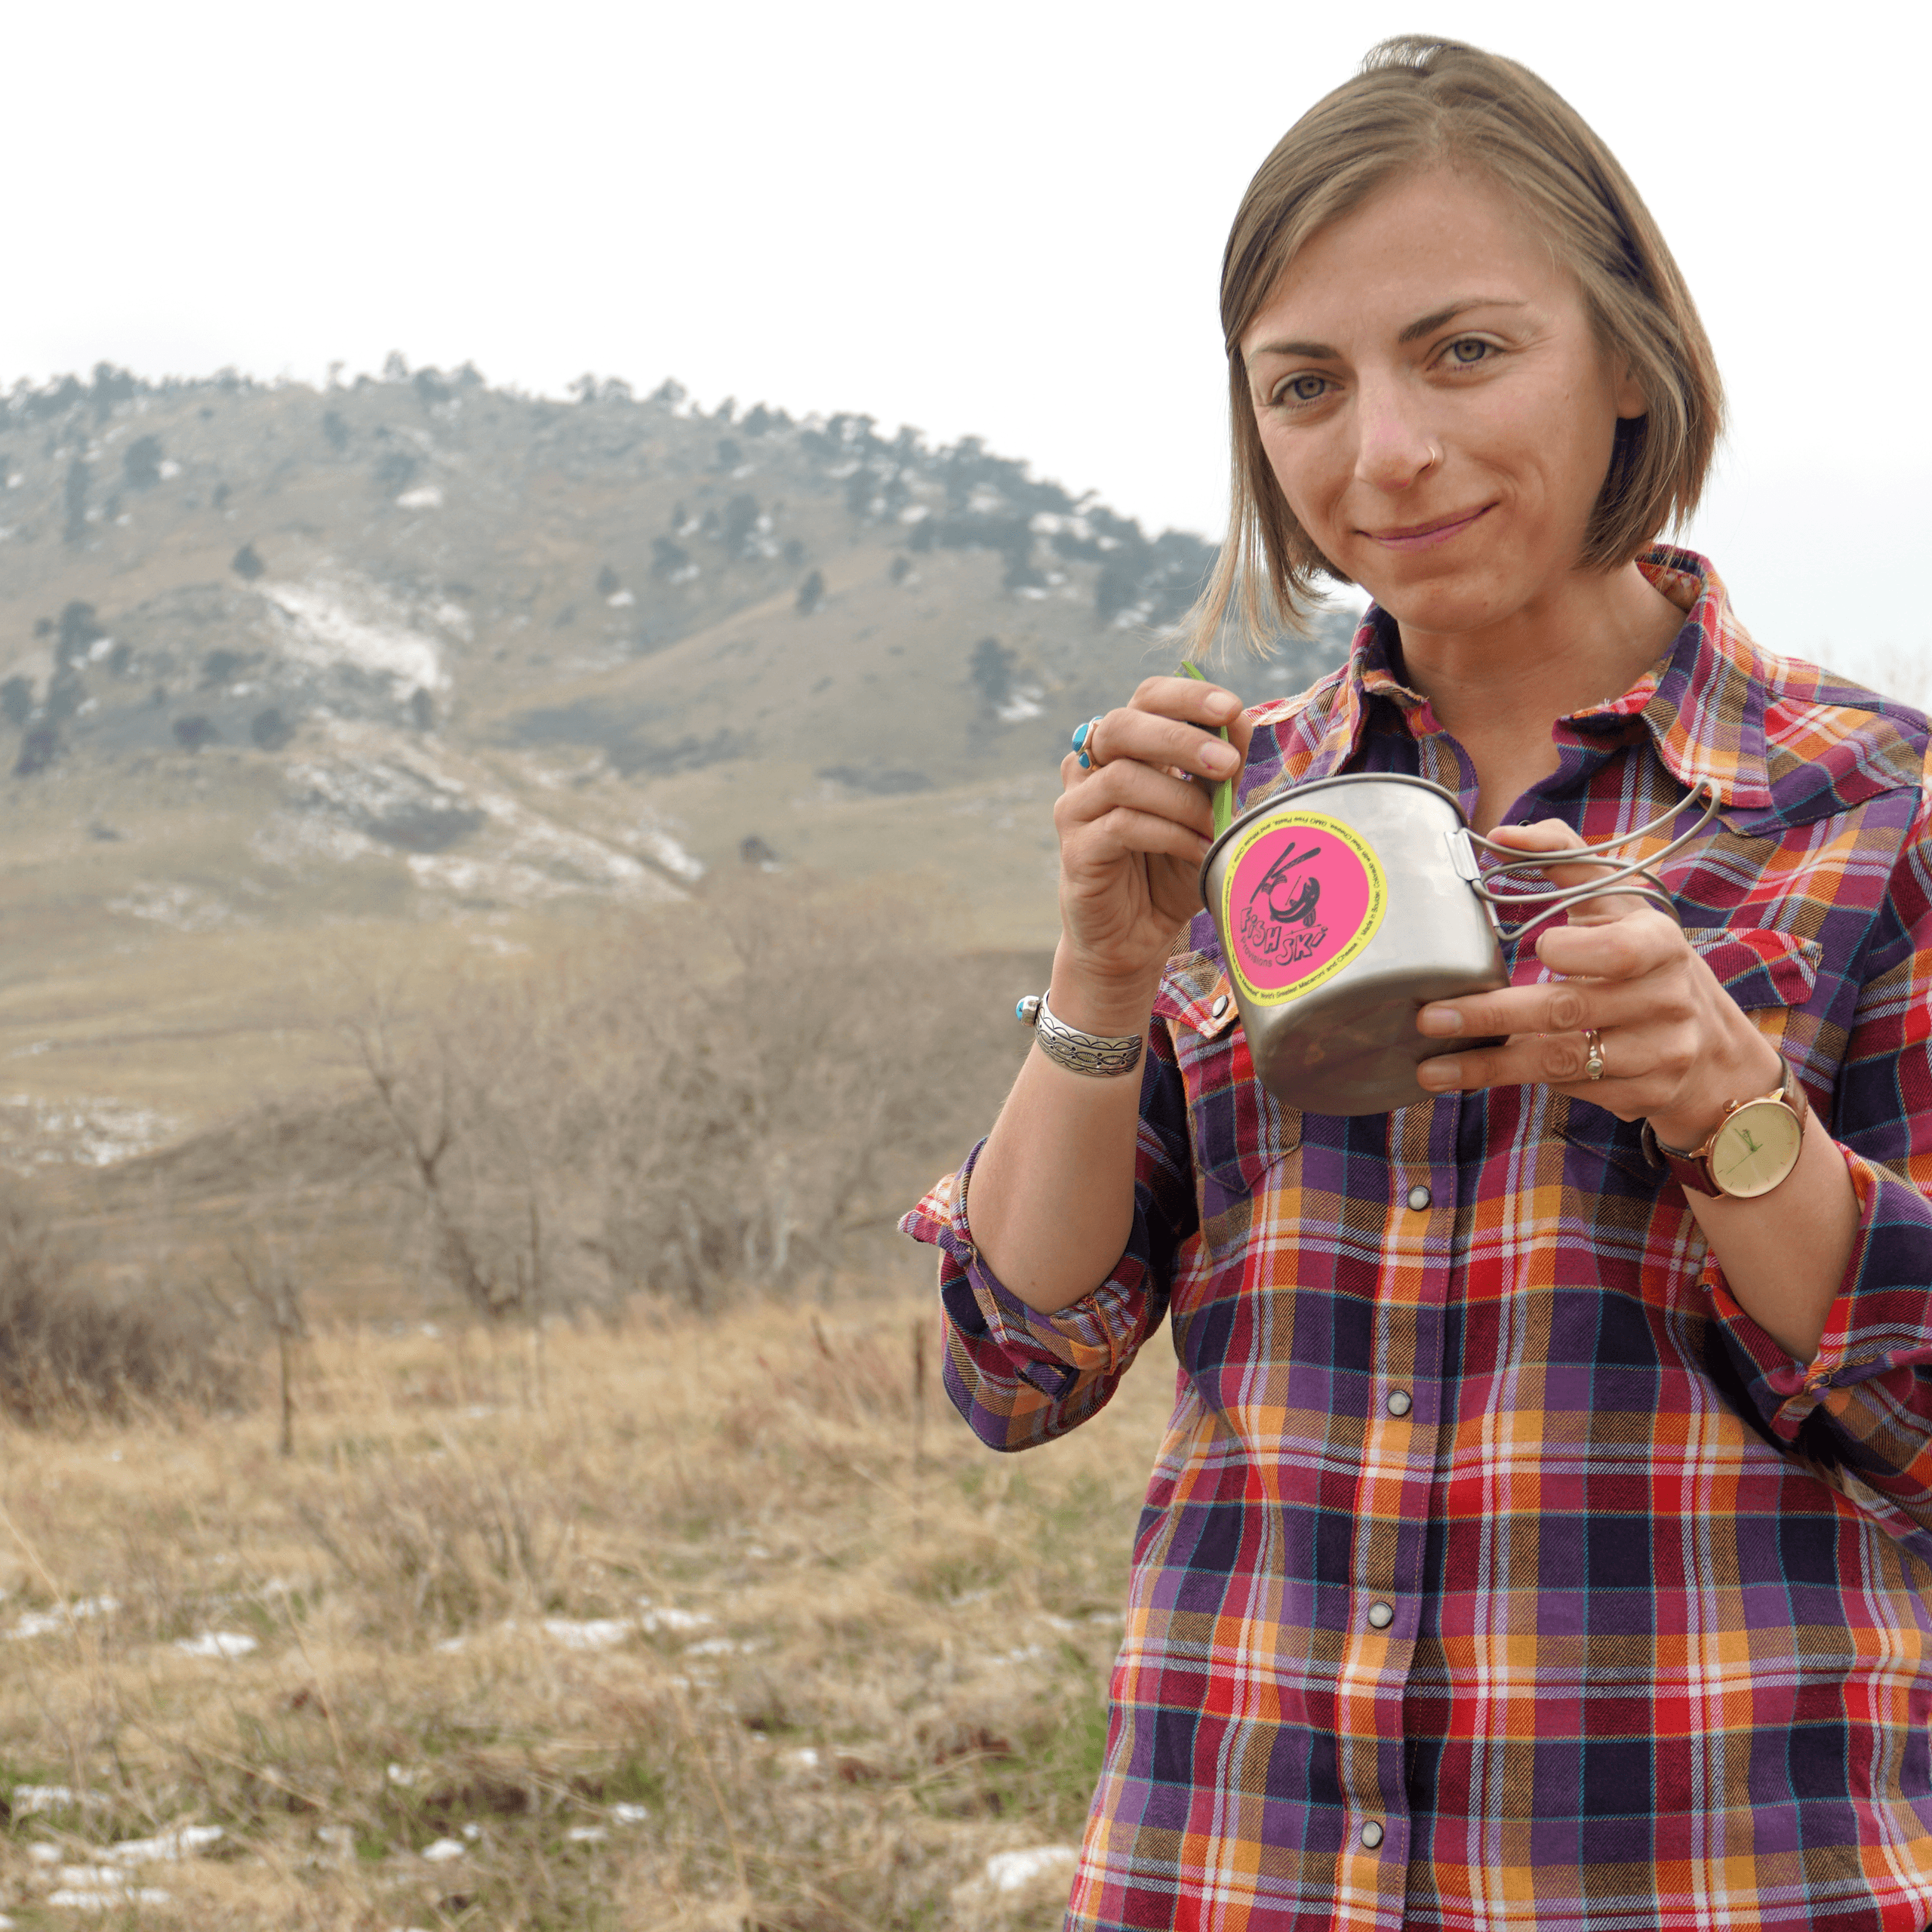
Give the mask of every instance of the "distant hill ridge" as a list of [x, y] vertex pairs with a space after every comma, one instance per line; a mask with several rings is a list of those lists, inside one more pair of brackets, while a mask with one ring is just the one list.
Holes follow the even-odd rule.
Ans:
[[[1084, 607], [1094, 624], [1158, 630], [1188, 608], [1215, 554], [1186, 532], [1146, 537], [1136, 522], [986, 451], [977, 438], [930, 448], [910, 431], [887, 441], [863, 414], [794, 422], [780, 409], [694, 411], [674, 382], [638, 400], [622, 382], [582, 378], [573, 404], [491, 389], [473, 369], [411, 371], [392, 356], [383, 377], [321, 392], [235, 376], [152, 383], [103, 364], [91, 378], [17, 387], [0, 405], [0, 618], [8, 718], [35, 725], [20, 776], [44, 770], [71, 743], [204, 746], [274, 737], [321, 703], [418, 728], [479, 642], [517, 682], [557, 654], [500, 638], [538, 627], [642, 657], [786, 591], [808, 615], [827, 598], [823, 563], [857, 545], [891, 550], [900, 583], [932, 551], [987, 554], [1006, 599]], [[334, 618], [278, 586], [313, 574], [325, 560], [377, 587], [358, 621]], [[1040, 665], [996, 635], [999, 646], [965, 666], [975, 696], [995, 715]], [[288, 702], [256, 706], [245, 733], [228, 695], [238, 682]], [[142, 686], [140, 718], [103, 718], [128, 683]], [[558, 551], [575, 548], [592, 567], [574, 576]], [[315, 674], [334, 669], [336, 691], [318, 691]]]

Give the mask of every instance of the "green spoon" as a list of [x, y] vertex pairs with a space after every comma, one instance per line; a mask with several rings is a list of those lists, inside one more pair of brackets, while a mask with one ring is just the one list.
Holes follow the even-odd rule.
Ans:
[[[1217, 836], [1227, 832], [1234, 817], [1234, 785], [1232, 777], [1215, 784], [1211, 798], [1213, 821]], [[1180, 673], [1205, 682], [1205, 675], [1192, 661], [1183, 660], [1180, 666]], [[1229, 729], [1225, 726], [1218, 728], [1217, 735], [1224, 742], [1230, 742]]]

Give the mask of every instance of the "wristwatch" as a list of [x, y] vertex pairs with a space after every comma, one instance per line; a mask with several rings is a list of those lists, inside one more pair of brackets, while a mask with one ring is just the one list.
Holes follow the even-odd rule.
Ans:
[[1767, 1095], [1730, 1103], [1706, 1141], [1694, 1150], [1677, 1150], [1663, 1143], [1646, 1124], [1645, 1134], [1682, 1187], [1712, 1198], [1754, 1198], [1768, 1193], [1788, 1177], [1798, 1161], [1808, 1105], [1787, 1063], [1781, 1087]]

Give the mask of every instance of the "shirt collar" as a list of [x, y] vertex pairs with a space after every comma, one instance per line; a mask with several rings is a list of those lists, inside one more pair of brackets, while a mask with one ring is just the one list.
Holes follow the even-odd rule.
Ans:
[[1326, 715], [1315, 722], [1318, 733], [1313, 752], [1298, 778], [1303, 780], [1331, 777], [1344, 770], [1358, 752], [1367, 727], [1371, 698], [1379, 695], [1398, 694], [1403, 700], [1420, 702], [1418, 696], [1398, 685], [1389, 668], [1381, 628], [1389, 620], [1372, 603], [1364, 613], [1353, 637], [1349, 658], [1341, 676], [1318, 694], [1326, 706]]
[[[1773, 803], [1767, 768], [1764, 717], [1768, 666], [1733, 611], [1724, 586], [1707, 559], [1690, 550], [1660, 544], [1635, 560], [1646, 578], [1686, 616], [1667, 653], [1620, 697], [1573, 715], [1566, 722], [1598, 728], [1617, 719], [1641, 718], [1662, 763], [1687, 789], [1708, 782], [1725, 806], [1757, 810]], [[1371, 605], [1356, 630], [1346, 672], [1333, 688], [1327, 716], [1305, 777], [1327, 777], [1344, 769], [1361, 746], [1372, 699], [1380, 698], [1406, 711], [1426, 704], [1424, 697], [1400, 682], [1391, 664], [1395, 623], [1378, 606]]]
[[1657, 545], [1638, 559], [1638, 568], [1660, 592], [1686, 613], [1686, 620], [1666, 657], [1605, 712], [1642, 717], [1661, 761], [1686, 789], [1708, 783], [1728, 808], [1762, 809], [1772, 805], [1765, 733], [1765, 709], [1773, 669], [1737, 617], [1722, 581], [1706, 558], [1687, 549]]

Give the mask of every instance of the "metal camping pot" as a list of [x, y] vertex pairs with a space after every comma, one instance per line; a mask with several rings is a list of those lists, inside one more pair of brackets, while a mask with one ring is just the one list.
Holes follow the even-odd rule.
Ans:
[[[1241, 814], [1214, 841], [1201, 865], [1201, 897], [1214, 918], [1257, 1078], [1286, 1106], [1343, 1116], [1377, 1113], [1431, 1097], [1415, 1077], [1421, 1060], [1492, 1041], [1427, 1039], [1416, 1030], [1416, 1014], [1424, 1003], [1502, 987], [1509, 980], [1500, 946], [1558, 911], [1608, 891], [1639, 894], [1676, 915], [1667, 889], [1651, 869], [1703, 829], [1718, 807], [1714, 789], [1699, 821], [1645, 862], [1626, 861], [1609, 855], [1668, 825], [1683, 804], [1631, 833], [1561, 854], [1561, 863], [1604, 866], [1605, 876], [1566, 889], [1534, 883], [1552, 859], [1497, 845], [1469, 828], [1456, 797], [1432, 782], [1398, 774], [1340, 774], [1275, 792]], [[1485, 873], [1478, 850], [1499, 859]]]

